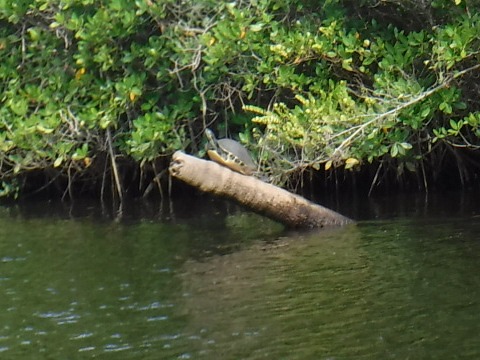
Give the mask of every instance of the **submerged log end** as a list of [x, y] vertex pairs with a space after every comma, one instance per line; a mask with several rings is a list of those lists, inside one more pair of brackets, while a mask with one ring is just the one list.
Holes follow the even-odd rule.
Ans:
[[250, 176], [240, 174], [211, 161], [203, 160], [178, 151], [173, 154], [169, 170], [172, 176], [202, 191], [229, 198], [250, 209], [280, 222], [289, 227], [296, 228], [316, 228], [330, 226], [346, 225], [354, 221], [331, 210], [309, 201], [304, 198]]

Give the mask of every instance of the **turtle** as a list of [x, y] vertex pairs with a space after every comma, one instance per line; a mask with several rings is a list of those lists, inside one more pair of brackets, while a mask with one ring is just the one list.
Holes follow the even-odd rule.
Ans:
[[205, 134], [209, 142], [209, 148], [207, 151], [209, 158], [221, 165], [229, 168], [234, 171], [238, 172], [245, 175], [253, 175], [257, 168], [257, 167], [250, 154], [247, 149], [238, 142], [234, 140], [226, 138], [220, 139], [216, 139], [213, 131], [207, 128]]

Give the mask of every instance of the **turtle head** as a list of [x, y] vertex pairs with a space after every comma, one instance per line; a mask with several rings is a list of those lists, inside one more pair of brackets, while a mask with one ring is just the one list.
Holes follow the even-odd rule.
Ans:
[[215, 149], [219, 148], [218, 147], [218, 143], [213, 131], [208, 128], [206, 128], [204, 132], [207, 139], [211, 147], [212, 147]]

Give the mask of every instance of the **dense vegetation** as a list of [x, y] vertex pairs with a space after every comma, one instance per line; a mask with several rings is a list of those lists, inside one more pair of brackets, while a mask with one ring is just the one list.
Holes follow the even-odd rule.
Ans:
[[214, 0], [0, 0], [0, 177], [0, 195], [15, 196], [33, 185], [40, 189], [54, 184], [67, 194], [80, 185], [88, 189], [124, 191], [133, 183], [140, 193], [148, 193], [164, 173], [168, 158], [177, 148], [202, 156], [204, 152], [203, 130], [207, 127], [240, 139], [255, 153], [262, 167], [276, 184], [297, 178], [307, 170], [339, 180], [337, 175], [369, 173], [368, 183], [372, 188], [392, 179], [399, 184], [412, 182], [425, 189], [454, 168], [458, 185], [478, 184], [480, 135], [479, 67], [480, 49], [480, 5], [462, 0], [375, 0], [349, 1], [257, 0], [229, 2]]

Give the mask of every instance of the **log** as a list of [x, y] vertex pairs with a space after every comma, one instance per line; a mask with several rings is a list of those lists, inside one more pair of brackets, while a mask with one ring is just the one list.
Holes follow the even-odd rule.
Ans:
[[172, 176], [202, 191], [233, 200], [247, 208], [282, 223], [291, 228], [319, 228], [327, 226], [336, 226], [350, 224], [352, 220], [327, 208], [314, 203], [300, 196], [268, 183], [262, 181], [252, 176], [247, 176], [233, 171], [212, 161], [200, 159], [178, 151], [173, 154], [169, 170]]

